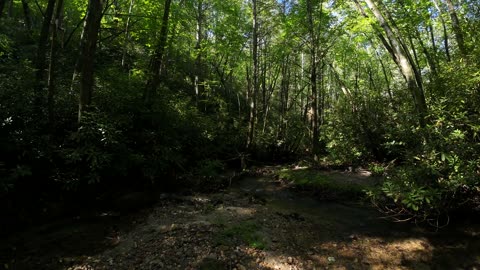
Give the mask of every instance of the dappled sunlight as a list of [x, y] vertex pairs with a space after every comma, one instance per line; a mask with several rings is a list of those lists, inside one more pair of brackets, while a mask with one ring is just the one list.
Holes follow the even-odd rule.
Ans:
[[[264, 270], [325, 269], [412, 269], [425, 266], [438, 265], [437, 261], [448, 255], [448, 266], [457, 266], [456, 255], [468, 250], [470, 254], [459, 256], [463, 261], [471, 263], [479, 255], [475, 250], [479, 242], [474, 239], [465, 244], [454, 245], [436, 242], [420, 228], [414, 228], [405, 224], [393, 224], [378, 218], [378, 213], [367, 207], [322, 201], [293, 191], [286, 186], [279, 186], [275, 177], [248, 177], [228, 192], [194, 195], [161, 195], [161, 200], [142, 217], [131, 221], [128, 230], [115, 230], [116, 234], [106, 236], [100, 235], [105, 248], [91, 253], [71, 254], [70, 258], [56, 263], [66, 266], [60, 269], [96, 270], [103, 269], [192, 269], [206, 270], [235, 269], [239, 270], [254, 269]], [[113, 220], [122, 221], [121, 216], [107, 216]], [[462, 236], [454, 241], [460, 244]], [[470, 238], [476, 237], [469, 233]]]
[[251, 217], [256, 213], [256, 209], [252, 208], [244, 207], [238, 207], [230, 206], [226, 207], [217, 208], [216, 211], [216, 212], [221, 213], [229, 213], [230, 215], [234, 215], [238, 217], [241, 217], [246, 218]]
[[431, 260], [433, 248], [425, 239], [407, 239], [394, 241], [393, 243], [383, 244], [381, 240], [378, 243], [378, 239], [373, 239], [371, 245], [367, 243], [364, 247], [364, 262], [368, 263], [371, 265], [396, 265], [400, 266], [406, 264], [418, 262], [427, 262]]
[[78, 265], [75, 265], [68, 268], [65, 270], [97, 270], [97, 269], [93, 267], [88, 264], [82, 264]]

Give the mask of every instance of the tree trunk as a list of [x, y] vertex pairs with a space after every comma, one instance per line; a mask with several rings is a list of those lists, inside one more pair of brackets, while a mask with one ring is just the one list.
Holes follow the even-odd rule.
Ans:
[[94, 60], [98, 36], [101, 23], [103, 7], [103, 0], [90, 0], [89, 2], [81, 44], [81, 51], [79, 59], [80, 67], [79, 65], [80, 75], [80, 89], [78, 115], [78, 122], [81, 123], [82, 117], [85, 111], [87, 111], [91, 103], [94, 80], [93, 74], [94, 72]]
[[150, 62], [150, 78], [146, 86], [143, 97], [144, 105], [149, 109], [151, 109], [153, 105], [153, 101], [156, 94], [157, 90], [160, 85], [161, 79], [162, 68], [164, 64], [164, 55], [166, 47], [168, 35], [168, 27], [170, 11], [170, 8], [172, 0], [165, 0], [164, 11], [161, 28], [159, 42]]
[[454, 32], [457, 43], [461, 56], [464, 57], [467, 55], [467, 50], [465, 46], [463, 32], [460, 25], [460, 21], [459, 20], [453, 4], [452, 0], [446, 0], [447, 5], [448, 9], [451, 19], [452, 23], [452, 27]]
[[407, 47], [400, 37], [397, 37], [379, 9], [372, 0], [365, 0], [365, 1], [384, 31], [390, 44], [392, 57], [399, 67], [402, 74], [406, 81], [413, 98], [420, 127], [425, 127], [425, 117], [427, 112], [427, 108], [420, 74], [416, 66], [414, 61], [406, 49]]
[[312, 131], [312, 153], [316, 161], [319, 148], [319, 140], [318, 101], [317, 78], [317, 58], [318, 42], [315, 30], [313, 16], [313, 11], [312, 0], [307, 0], [306, 3], [307, 10], [308, 30], [310, 38], [310, 60], [311, 64], [310, 71], [311, 101], [312, 125], [311, 123]]
[[254, 141], [255, 127], [257, 108], [257, 97], [259, 90], [259, 74], [258, 51], [258, 29], [257, 6], [257, 0], [252, 0], [253, 25], [252, 42], [252, 48], [253, 68], [252, 75], [253, 79], [252, 84], [253, 92], [249, 97], [249, 104], [250, 108], [249, 119], [248, 133], [247, 144], [247, 149], [252, 149]]
[[47, 6], [45, 13], [39, 38], [37, 51], [36, 56], [35, 70], [36, 69], [34, 92], [35, 100], [35, 106], [37, 111], [41, 111], [42, 106], [44, 106], [44, 99], [43, 90], [45, 85], [45, 81], [44, 77], [46, 66], [46, 57], [48, 41], [50, 26], [54, 11], [55, 5], [56, 0], [49, 0]]
[[55, 118], [55, 86], [54, 82], [55, 70], [55, 65], [56, 55], [58, 48], [59, 43], [57, 33], [61, 28], [62, 22], [61, 22], [63, 10], [63, 0], [58, 0], [56, 6], [55, 18], [52, 22], [50, 53], [48, 72], [47, 81], [47, 108], [49, 125], [54, 128]]
[[442, 26], [444, 41], [445, 52], [448, 63], [449, 61], [450, 63], [451, 59], [449, 48], [449, 41], [448, 34], [445, 21], [443, 17], [443, 13], [438, 2], [437, 1], [439, 0], [432, 0], [432, 1], [438, 12], [439, 16]]
[[289, 55], [287, 55], [282, 63], [282, 70], [281, 68], [282, 77], [280, 89], [280, 126], [279, 135], [277, 136], [280, 140], [284, 140], [286, 138], [287, 120], [287, 115], [289, 95], [290, 81], [290, 73], [291, 69], [289, 67], [290, 63], [289, 59]]
[[194, 84], [195, 100], [197, 108], [199, 105], [199, 100], [203, 92], [204, 92], [202, 60], [202, 44], [204, 37], [204, 13], [203, 0], [197, 0], [197, 22], [195, 51], [196, 51], [195, 67]]
[[382, 69], [382, 73], [384, 76], [385, 81], [387, 89], [387, 93], [389, 97], [392, 107], [394, 107], [394, 102], [392, 93], [390, 84], [390, 80], [389, 80], [385, 65], [380, 57], [379, 56], [379, 61], [381, 65]]
[[9, 2], [8, 0], [8, 6], [7, 15], [10, 19], [13, 15], [13, 12], [14, 0], [10, 0]]
[[125, 27], [125, 38], [123, 48], [121, 65], [124, 67], [126, 66], [126, 58], [128, 49], [128, 45], [130, 40], [130, 31], [129, 33], [130, 28], [130, 24], [131, 16], [133, 9], [134, 4], [134, 0], [130, 0], [130, 4], [128, 12], [128, 15]]
[[4, 8], [5, 8], [6, 0], [0, 0], [0, 18], [2, 17]]
[[[429, 66], [433, 76], [436, 77], [438, 73], [437, 70], [436, 60], [431, 54], [428, 50], [424, 43], [418, 30], [416, 30], [416, 38], [418, 41], [426, 58], [427, 62]], [[432, 44], [434, 56], [436, 51], [435, 44]]]
[[30, 9], [26, 0], [21, 0], [22, 5], [24, 14], [25, 21], [25, 25], [28, 31], [31, 31], [32, 29], [32, 20], [31, 13]]

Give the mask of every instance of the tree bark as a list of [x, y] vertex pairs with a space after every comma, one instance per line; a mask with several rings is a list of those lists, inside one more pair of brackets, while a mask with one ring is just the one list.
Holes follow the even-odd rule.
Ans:
[[319, 136], [318, 101], [317, 78], [317, 65], [318, 61], [317, 56], [318, 44], [318, 40], [316, 35], [315, 30], [313, 15], [313, 7], [312, 0], [306, 0], [307, 15], [308, 25], [308, 30], [310, 38], [310, 60], [311, 64], [310, 71], [311, 101], [312, 120], [311, 128], [312, 126], [312, 153], [316, 161], [319, 150]]
[[166, 47], [168, 35], [168, 28], [169, 18], [170, 12], [171, 0], [165, 0], [164, 8], [164, 12], [162, 20], [159, 42], [150, 62], [150, 72], [151, 74], [146, 86], [143, 97], [144, 104], [149, 110], [153, 105], [153, 101], [156, 94], [157, 90], [160, 85], [161, 79], [162, 68], [164, 64], [164, 54]]
[[37, 47], [35, 70], [36, 68], [34, 92], [36, 110], [39, 111], [44, 104], [43, 90], [45, 85], [45, 80], [44, 76], [46, 67], [46, 57], [50, 27], [51, 21], [53, 16], [55, 5], [56, 0], [49, 0], [46, 9], [38, 42], [38, 49]]
[[94, 81], [94, 60], [98, 36], [101, 23], [103, 7], [103, 0], [90, 0], [88, 6], [84, 29], [82, 34], [81, 51], [79, 59], [80, 89], [78, 115], [78, 122], [81, 123], [83, 115], [91, 104]]
[[279, 135], [279, 139], [286, 139], [287, 120], [288, 102], [289, 98], [290, 78], [290, 74], [291, 70], [289, 67], [290, 63], [288, 53], [282, 62], [281, 73], [282, 78], [280, 86], [280, 126]]
[[32, 21], [31, 12], [28, 4], [26, 0], [21, 0], [22, 5], [24, 14], [25, 21], [25, 25], [28, 31], [31, 31], [32, 29]]
[[257, 97], [259, 90], [259, 74], [258, 51], [258, 33], [257, 0], [252, 0], [253, 25], [252, 42], [252, 52], [253, 68], [252, 75], [253, 79], [252, 84], [253, 91], [249, 97], [249, 105], [250, 109], [249, 118], [248, 134], [247, 141], [247, 149], [251, 150], [253, 146], [254, 141], [257, 107]]
[[[428, 50], [424, 43], [418, 30], [416, 30], [416, 38], [418, 41], [426, 58], [427, 62], [429, 66], [433, 76], [436, 77], [438, 73], [437, 70], [436, 60], [431, 54]], [[436, 51], [435, 44], [432, 44], [434, 56]]]
[[443, 17], [443, 13], [438, 2], [437, 1], [439, 0], [432, 0], [432, 1], [438, 12], [439, 16], [442, 26], [444, 42], [445, 52], [447, 61], [450, 62], [451, 60], [451, 58], [449, 48], [449, 39], [445, 21]]
[[460, 23], [453, 3], [452, 0], [446, 0], [447, 5], [448, 9], [451, 19], [452, 23], [452, 27], [454, 32], [457, 43], [461, 56], [464, 57], [467, 55], [467, 50], [465, 46], [464, 38]]
[[399, 67], [401, 72], [405, 79], [413, 98], [420, 127], [425, 127], [425, 118], [427, 111], [427, 107], [423, 90], [421, 76], [414, 61], [406, 49], [407, 47], [400, 37], [397, 37], [392, 29], [375, 3], [371, 0], [364, 0], [374, 15], [376, 19], [384, 31], [390, 44], [392, 57]]
[[121, 65], [124, 67], [126, 66], [126, 58], [128, 49], [128, 45], [130, 40], [130, 24], [131, 16], [133, 9], [134, 4], [134, 0], [130, 0], [129, 10], [128, 11], [128, 15], [125, 27], [125, 38], [123, 48]]
[[48, 71], [47, 82], [47, 108], [49, 125], [54, 128], [55, 118], [55, 85], [54, 81], [55, 77], [55, 72], [56, 54], [60, 43], [58, 40], [58, 32], [61, 28], [62, 22], [61, 23], [64, 4], [63, 5], [64, 0], [57, 0], [55, 16], [51, 26], [51, 35], [50, 54]]
[[202, 44], [204, 37], [204, 7], [203, 0], [197, 0], [197, 17], [196, 36], [196, 40], [195, 49], [196, 53], [195, 64], [194, 87], [196, 107], [200, 106], [199, 105], [199, 100], [202, 95], [204, 91], [203, 86], [204, 84], [203, 79], [202, 56]]
[[4, 8], [5, 8], [6, 0], [0, 0], [0, 18], [2, 17]]

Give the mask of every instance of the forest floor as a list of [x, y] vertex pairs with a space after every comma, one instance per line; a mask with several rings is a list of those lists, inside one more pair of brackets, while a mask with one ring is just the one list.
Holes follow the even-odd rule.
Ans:
[[[131, 269], [301, 269], [480, 269], [480, 226], [468, 223], [454, 224], [437, 232], [406, 223], [396, 223], [383, 219], [376, 210], [356, 201], [343, 202], [314, 199], [311, 193], [292, 189], [292, 184], [274, 177], [275, 168], [269, 168], [259, 176], [248, 176], [236, 181], [227, 189], [216, 193], [183, 196], [162, 194], [159, 201], [152, 207], [128, 214], [110, 212], [98, 213], [89, 217], [78, 217], [59, 221], [14, 235], [0, 243], [0, 269], [66, 269], [70, 270]], [[335, 181], [368, 185], [375, 181], [366, 171], [351, 173], [337, 171], [323, 172]]]

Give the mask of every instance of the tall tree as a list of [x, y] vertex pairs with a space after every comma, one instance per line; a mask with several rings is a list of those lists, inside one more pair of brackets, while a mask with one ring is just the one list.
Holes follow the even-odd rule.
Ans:
[[258, 0], [252, 0], [252, 13], [253, 17], [252, 26], [252, 59], [253, 63], [252, 72], [252, 91], [250, 95], [248, 95], [249, 101], [248, 100], [250, 110], [249, 113], [249, 123], [248, 127], [247, 148], [250, 149], [253, 147], [254, 139], [257, 109], [257, 98], [259, 90], [259, 74], [258, 41], [258, 28], [259, 30], [258, 21]]
[[55, 103], [55, 81], [54, 83], [55, 75], [55, 68], [57, 52], [59, 46], [58, 33], [62, 27], [62, 16], [64, 5], [64, 0], [57, 0], [55, 13], [54, 20], [52, 20], [51, 27], [50, 50], [47, 81], [47, 105], [48, 119], [50, 126], [54, 127]]
[[43, 91], [45, 84], [46, 55], [47, 54], [48, 38], [50, 34], [50, 26], [52, 19], [54, 11], [55, 5], [56, 0], [49, 0], [46, 8], [39, 38], [38, 43], [35, 66], [36, 72], [34, 91], [35, 91], [35, 97], [37, 109], [40, 110], [44, 102], [42, 102], [44, 94]]
[[151, 108], [153, 104], [153, 100], [161, 81], [161, 76], [162, 70], [164, 63], [164, 55], [167, 43], [168, 33], [168, 28], [170, 12], [171, 0], [165, 0], [164, 7], [164, 11], [163, 15], [162, 22], [158, 44], [151, 59], [150, 64], [150, 77], [147, 83], [144, 93], [143, 97], [144, 103], [147, 108]]
[[382, 29], [383, 29], [388, 41], [389, 46], [387, 48], [396, 64], [397, 64], [401, 72], [407, 83], [408, 88], [412, 96], [420, 126], [425, 126], [425, 117], [427, 113], [427, 107], [423, 89], [423, 85], [421, 75], [415, 62], [408, 50], [407, 46], [399, 34], [398, 36], [399, 31], [392, 26], [391, 26], [373, 0], [364, 0], [369, 8]]
[[438, 17], [440, 18], [441, 26], [442, 24], [443, 35], [444, 47], [447, 60], [447, 61], [451, 61], [450, 51], [449, 44], [449, 40], [448, 33], [445, 20], [443, 17], [443, 13], [439, 3], [438, 0], [432, 0], [433, 3], [438, 13]]
[[6, 0], [0, 0], [0, 18], [2, 17], [4, 8], [6, 3]]
[[80, 90], [79, 99], [78, 118], [78, 122], [81, 123], [83, 114], [91, 104], [92, 95], [94, 83], [94, 65], [96, 46], [103, 13], [103, 0], [89, 0], [83, 33], [82, 32], [80, 54], [78, 64], [78, 69], [80, 77]]
[[125, 67], [126, 65], [126, 60], [128, 47], [130, 40], [131, 37], [130, 32], [130, 27], [131, 17], [134, 5], [134, 0], [130, 0], [129, 8], [128, 11], [128, 15], [127, 20], [125, 26], [125, 35], [123, 47], [122, 58], [122, 62], [121, 60], [122, 67]]
[[202, 59], [203, 51], [202, 45], [204, 38], [205, 6], [203, 0], [197, 0], [196, 23], [196, 41], [195, 48], [196, 56], [195, 60], [194, 81], [194, 88], [196, 103], [197, 106], [199, 106], [199, 99], [203, 92], [204, 84], [203, 79], [204, 81], [203, 74], [203, 57]]
[[27, 29], [27, 30], [31, 31], [32, 29], [32, 17], [30, 8], [28, 4], [27, 0], [21, 0], [24, 14], [24, 19], [25, 25]]
[[448, 10], [451, 18], [452, 26], [460, 53], [463, 58], [467, 55], [467, 50], [465, 46], [464, 37], [462, 29], [456, 12], [455, 7], [452, 1], [453, 0], [445, 0], [447, 4]]
[[314, 11], [313, 0], [306, 0], [306, 9], [307, 13], [308, 28], [310, 47], [310, 76], [311, 98], [311, 111], [312, 117], [311, 121], [312, 133], [312, 152], [316, 161], [319, 149], [319, 129], [318, 106], [317, 74], [318, 64], [319, 60], [317, 55], [318, 53], [318, 35], [316, 32], [314, 20]]

